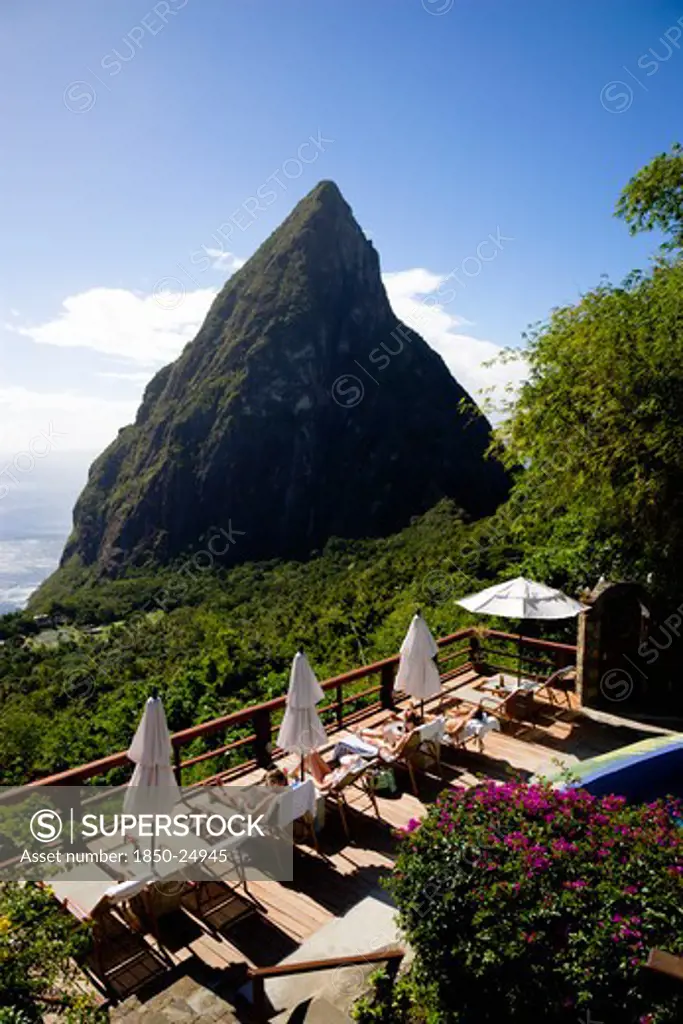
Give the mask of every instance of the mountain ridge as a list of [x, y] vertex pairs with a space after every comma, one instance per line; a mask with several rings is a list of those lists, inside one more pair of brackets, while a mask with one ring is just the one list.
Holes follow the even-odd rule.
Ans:
[[[509, 482], [501, 465], [484, 457], [492, 435], [487, 420], [461, 411], [471, 398], [452, 377], [440, 356], [393, 314], [381, 280], [379, 255], [362, 231], [335, 182], [320, 182], [220, 290], [197, 334], [174, 362], [161, 369], [148, 384], [135, 420], [92, 464], [87, 484], [74, 508], [74, 529], [65, 547], [61, 566], [75, 560], [107, 577], [150, 560], [164, 564], [196, 547], [209, 529], [231, 523], [243, 534], [234, 552], [238, 561], [276, 557], [306, 557], [331, 537], [387, 536], [446, 497], [455, 499], [473, 519], [492, 512], [507, 495]], [[341, 386], [354, 376], [355, 362], [376, 348], [392, 354], [380, 383], [366, 388], [361, 402]], [[401, 349], [396, 353], [396, 331], [400, 331]]]

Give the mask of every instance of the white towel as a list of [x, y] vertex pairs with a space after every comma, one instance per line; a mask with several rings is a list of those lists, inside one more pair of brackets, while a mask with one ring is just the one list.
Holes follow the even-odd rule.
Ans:
[[443, 737], [445, 730], [445, 719], [441, 717], [429, 722], [425, 723], [418, 728], [418, 732], [420, 737], [420, 743], [431, 742], [439, 743]]
[[302, 782], [289, 786], [278, 799], [277, 816], [277, 827], [284, 828], [308, 814], [315, 816], [317, 804], [317, 794], [313, 780], [309, 778]]
[[376, 757], [379, 751], [378, 747], [366, 742], [354, 734], [350, 733], [341, 738], [338, 742], [334, 750], [333, 756], [335, 760], [340, 760], [341, 757], [347, 753], [358, 754], [364, 757]]

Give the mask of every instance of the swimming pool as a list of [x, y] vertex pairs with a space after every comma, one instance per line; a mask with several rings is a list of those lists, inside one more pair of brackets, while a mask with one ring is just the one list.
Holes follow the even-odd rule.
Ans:
[[683, 797], [683, 735], [665, 735], [645, 740], [606, 754], [597, 756], [572, 767], [572, 774], [579, 777], [570, 786], [584, 788], [597, 797], [616, 793], [625, 796], [630, 803], [649, 802], [668, 795]]

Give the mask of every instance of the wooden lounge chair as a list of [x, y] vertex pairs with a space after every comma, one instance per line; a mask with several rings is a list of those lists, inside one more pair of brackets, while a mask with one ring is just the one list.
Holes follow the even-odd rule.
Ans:
[[51, 880], [49, 887], [58, 903], [79, 922], [90, 924], [93, 943], [82, 964], [89, 977], [117, 999], [124, 999], [169, 970], [172, 966], [162, 953], [153, 948], [139, 933], [133, 930], [118, 910], [116, 901], [134, 890], [128, 882], [118, 885], [102, 873], [102, 879], [95, 881], [81, 881], [68, 878]]
[[569, 692], [563, 688], [558, 687], [557, 684], [564, 682], [567, 677], [576, 670], [576, 665], [571, 665], [558, 669], [549, 676], [539, 687], [535, 692], [537, 695], [543, 692], [546, 693], [549, 699], [552, 704], [558, 704], [557, 693], [563, 693], [568, 707], [571, 707]]
[[179, 912], [191, 918], [194, 923], [213, 935], [256, 913], [259, 906], [251, 896], [238, 893], [235, 887], [220, 878], [206, 873], [206, 877], [196, 880], [190, 879], [180, 874], [150, 883], [130, 901], [130, 911], [151, 933], [162, 948], [169, 943], [163, 938], [182, 925], [179, 917], [172, 929], [164, 920]]
[[487, 695], [482, 697], [480, 701], [480, 705], [486, 713], [495, 717], [503, 723], [511, 723], [519, 721], [519, 704], [520, 690], [515, 690], [496, 695]]
[[119, 999], [125, 998], [159, 977], [171, 968], [171, 963], [164, 958], [162, 952], [154, 950], [141, 935], [133, 931], [113, 907], [103, 908], [91, 916], [93, 932], [93, 946], [85, 961], [87, 967]]
[[218, 879], [207, 879], [190, 884], [181, 896], [181, 907], [201, 924], [206, 924], [212, 932], [219, 933], [256, 914], [258, 909], [254, 901], [237, 893], [237, 891]]
[[[484, 705], [483, 709], [489, 717], [489, 723], [481, 722], [482, 728], [478, 730], [468, 728], [474, 720], [476, 708], [472, 708], [466, 713], [461, 713], [457, 718], [458, 726], [457, 730], [450, 728], [444, 738], [443, 742], [452, 746], [465, 748], [470, 740], [476, 741], [481, 754], [484, 750], [484, 740], [488, 733], [500, 728], [500, 719], [493, 708]], [[496, 710], [500, 711], [500, 707], [506, 702], [502, 701], [500, 705], [496, 705]]]
[[435, 765], [439, 774], [443, 779], [443, 772], [441, 764], [441, 746], [445, 731], [445, 719], [438, 718], [423, 724], [415, 729], [400, 753], [394, 756], [383, 756], [389, 764], [403, 766], [407, 768], [409, 774], [412, 790], [415, 796], [419, 796], [416, 773], [416, 769], [425, 770], [425, 762]]
[[374, 791], [369, 782], [368, 772], [378, 763], [374, 761], [363, 764], [356, 769], [347, 771], [335, 784], [324, 791], [325, 798], [327, 803], [338, 810], [346, 836], [351, 839], [346, 812], [349, 807], [346, 796], [346, 791], [352, 787], [358, 789], [366, 795], [378, 819], [382, 820]]

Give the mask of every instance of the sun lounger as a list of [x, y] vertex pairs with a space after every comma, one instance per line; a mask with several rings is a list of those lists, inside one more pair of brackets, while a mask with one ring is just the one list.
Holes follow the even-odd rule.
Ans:
[[51, 880], [48, 887], [62, 907], [79, 921], [90, 924], [92, 933], [92, 946], [83, 963], [84, 970], [107, 991], [119, 998], [125, 998], [170, 969], [171, 964], [138, 933], [132, 929], [117, 908], [122, 908], [144, 888], [144, 883], [137, 880], [116, 883], [95, 865], [90, 865], [87, 870], [87, 881], [81, 880], [85, 870], [81, 867]]
[[414, 796], [419, 796], [416, 773], [415, 768], [425, 769], [425, 761], [436, 765], [438, 772], [442, 776], [441, 759], [441, 744], [445, 734], [446, 722], [445, 718], [439, 717], [416, 728], [399, 754], [393, 755], [381, 752], [380, 759], [393, 765], [404, 766], [408, 771]]
[[556, 703], [555, 697], [557, 692], [563, 693], [568, 707], [571, 707], [571, 704], [568, 691], [562, 688], [558, 688], [557, 684], [565, 681], [569, 675], [576, 671], [576, 665], [570, 665], [557, 670], [550, 675], [541, 686], [538, 692], [542, 691], [546, 693], [551, 703]]
[[[140, 888], [131, 901], [131, 909], [149, 928], [161, 945], [163, 940], [160, 919], [179, 910], [188, 913], [213, 932], [256, 912], [257, 904], [248, 894], [244, 866], [241, 859], [241, 847], [245, 840], [241, 837], [228, 836], [214, 844], [193, 836], [191, 848], [212, 854], [221, 851], [227, 854], [227, 861], [205, 861], [201, 868], [203, 878], [190, 878], [176, 863], [155, 865], [156, 873], [152, 875], [149, 865], [140, 865]], [[188, 840], [184, 838], [163, 836], [158, 848], [178, 852], [187, 848]], [[238, 894], [235, 887], [226, 880], [226, 874], [230, 875], [230, 881], [242, 885], [247, 895]]]
[[332, 758], [337, 761], [347, 755], [356, 755], [368, 759], [372, 759], [377, 757], [379, 752], [379, 747], [375, 744], [369, 743], [354, 733], [349, 732], [342, 736], [338, 741], [333, 751]]
[[349, 807], [346, 796], [346, 791], [352, 787], [358, 789], [366, 795], [378, 819], [382, 820], [374, 791], [369, 781], [369, 773], [377, 763], [376, 759], [374, 762], [366, 762], [358, 761], [355, 765], [347, 766], [335, 770], [337, 774], [336, 779], [332, 785], [320, 791], [330, 805], [338, 810], [346, 836], [350, 839], [350, 834], [346, 812]]
[[[480, 752], [484, 751], [484, 740], [491, 731], [500, 731], [500, 722], [494, 711], [487, 708], [483, 709], [486, 717], [482, 720], [474, 717], [476, 709], [472, 709], [470, 712], [450, 717], [451, 724], [455, 719], [458, 728], [451, 727], [443, 738], [443, 742], [452, 746], [464, 748], [469, 740], [474, 739], [477, 743]], [[505, 699], [498, 703], [498, 709], [505, 704]]]
[[212, 932], [222, 932], [256, 913], [258, 908], [253, 900], [242, 895], [219, 879], [209, 879], [192, 882], [183, 893], [180, 900], [181, 907], [202, 924], [207, 924]]

